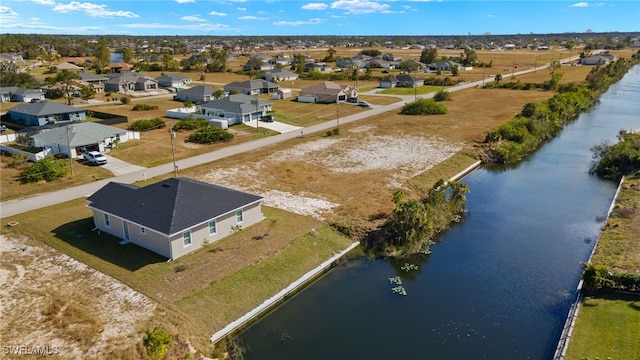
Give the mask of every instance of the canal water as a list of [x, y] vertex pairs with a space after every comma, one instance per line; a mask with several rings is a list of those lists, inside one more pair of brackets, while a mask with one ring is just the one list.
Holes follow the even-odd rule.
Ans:
[[[558, 137], [546, 144], [528, 160], [514, 168], [482, 167], [462, 179], [471, 189], [467, 204], [468, 212], [463, 221], [439, 238], [430, 255], [422, 255], [398, 262], [357, 258], [346, 261], [243, 332], [239, 338], [246, 350], [246, 359], [519, 359], [552, 359], [569, 309], [576, 296], [576, 288], [581, 272], [581, 263], [587, 260], [603, 224], [616, 189], [616, 183], [601, 180], [588, 173], [592, 160], [590, 148], [606, 139], [615, 142], [619, 130], [640, 129], [640, 65], [636, 67], [601, 97], [600, 103], [566, 127]], [[399, 276], [407, 295], [394, 293], [389, 278]], [[405, 263], [416, 265], [418, 269], [404, 271]]]

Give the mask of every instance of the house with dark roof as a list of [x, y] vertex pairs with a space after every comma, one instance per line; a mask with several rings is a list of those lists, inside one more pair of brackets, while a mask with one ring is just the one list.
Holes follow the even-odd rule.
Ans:
[[140, 132], [135, 132], [93, 122], [83, 122], [44, 130], [37, 134], [31, 136], [30, 142], [32, 146], [44, 149], [51, 149], [53, 154], [61, 153], [73, 158], [80, 156], [85, 151], [94, 151], [105, 152], [121, 143], [134, 139], [140, 139]]
[[11, 101], [16, 102], [30, 102], [40, 100], [45, 100], [45, 93], [40, 90], [27, 89], [19, 87], [13, 86], [6, 87], [0, 87], [0, 102], [7, 102]]
[[214, 99], [213, 95], [216, 89], [206, 86], [199, 85], [188, 89], [181, 90], [175, 95], [176, 100], [183, 101], [190, 101], [193, 103], [201, 103], [210, 101]]
[[139, 91], [158, 90], [158, 83], [156, 80], [144, 75], [134, 72], [121, 72], [119, 73], [115, 73], [107, 74], [108, 80], [104, 82], [105, 91], [120, 92], [125, 93], [128, 91]]
[[358, 90], [350, 85], [342, 85], [329, 81], [324, 81], [321, 83], [304, 88], [300, 92], [297, 99], [299, 102], [314, 103], [335, 103], [338, 101], [344, 101], [350, 98], [358, 98]]
[[223, 88], [226, 93], [232, 93], [236, 92], [240, 94], [251, 95], [266, 94], [270, 94], [277, 93], [279, 86], [276, 84], [265, 80], [259, 79], [255, 79], [239, 82], [233, 82], [226, 85], [225, 84]]
[[247, 193], [183, 177], [168, 179], [143, 187], [111, 182], [87, 198], [96, 229], [122, 239], [124, 243], [132, 243], [152, 251], [172, 260], [198, 249], [206, 244], [215, 242], [234, 232], [238, 228], [245, 228], [263, 220], [261, 209], [262, 197]]
[[65, 122], [72, 121], [81, 121], [86, 119], [86, 113], [84, 109], [49, 101], [35, 101], [37, 102], [20, 104], [8, 111], [11, 122], [28, 126], [41, 126], [61, 121]]
[[215, 118], [227, 120], [228, 125], [238, 124], [254, 120], [258, 120], [272, 110], [272, 104], [251, 96], [242, 94], [234, 94], [226, 97], [201, 104], [197, 112], [202, 115]]

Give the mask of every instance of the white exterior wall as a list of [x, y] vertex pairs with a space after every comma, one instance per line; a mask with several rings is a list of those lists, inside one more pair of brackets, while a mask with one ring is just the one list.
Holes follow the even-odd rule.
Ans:
[[[159, 254], [169, 259], [174, 259], [201, 248], [205, 242], [212, 243], [225, 237], [233, 232], [232, 227], [239, 225], [242, 229], [264, 220], [261, 210], [261, 202], [257, 202], [243, 209], [243, 219], [242, 223], [237, 223], [235, 210], [216, 219], [216, 234], [209, 235], [209, 221], [197, 225], [189, 230], [191, 233], [191, 245], [184, 246], [182, 232], [172, 235], [169, 241], [169, 236], [157, 232], [146, 227], [144, 233], [141, 232], [141, 226], [134, 223], [128, 222], [129, 236], [130, 242]], [[119, 238], [124, 239], [124, 230], [123, 219], [117, 217], [109, 214], [110, 226], [106, 226], [104, 219], [104, 213], [98, 210], [92, 209], [94, 221], [96, 228]]]
[[299, 95], [297, 99], [298, 99], [298, 102], [309, 103], [314, 103], [317, 101], [317, 97], [313, 95], [304, 96], [300, 95]]

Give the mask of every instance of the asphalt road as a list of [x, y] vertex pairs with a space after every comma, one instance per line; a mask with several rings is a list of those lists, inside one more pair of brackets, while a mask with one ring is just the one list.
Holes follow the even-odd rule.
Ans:
[[[174, 172], [173, 162], [150, 168], [144, 168], [111, 178], [61, 190], [0, 203], [0, 217], [6, 219], [11, 216], [78, 198], [89, 196], [111, 181], [130, 184], [139, 181], [143, 181], [150, 178]], [[236, 145], [177, 161], [175, 166], [180, 170], [215, 161], [224, 158], [242, 153], [256, 150], [260, 148], [292, 139], [301, 135], [297, 130], [250, 142]], [[414, 101], [414, 96], [405, 96], [389, 95], [395, 97], [399, 97], [404, 100], [392, 104], [381, 106], [374, 106], [370, 110], [307, 127], [302, 130], [304, 134], [312, 134], [332, 129], [337, 126], [360, 120], [367, 117], [399, 109], [406, 103]], [[485, 82], [493, 81], [493, 77], [488, 77], [483, 80], [462, 84], [446, 90], [450, 92], [481, 86]], [[535, 71], [546, 69], [548, 65], [538, 67], [515, 72], [515, 76]], [[422, 98], [432, 98], [436, 93], [418, 96]], [[570, 60], [566, 59], [561, 62]]]

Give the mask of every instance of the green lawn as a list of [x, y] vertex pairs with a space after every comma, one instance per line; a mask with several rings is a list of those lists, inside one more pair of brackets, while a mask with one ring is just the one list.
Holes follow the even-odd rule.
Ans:
[[576, 324], [569, 345], [566, 358], [568, 360], [602, 359], [623, 360], [640, 359], [640, 297], [632, 297], [616, 295], [615, 298], [607, 297], [585, 298], [582, 302]]
[[415, 95], [413, 94], [422, 95], [432, 93], [450, 88], [450, 86], [441, 87], [441, 86], [424, 85], [416, 88], [394, 88], [383, 90], [378, 92], [379, 94], [398, 95]]

